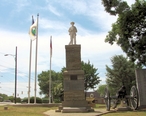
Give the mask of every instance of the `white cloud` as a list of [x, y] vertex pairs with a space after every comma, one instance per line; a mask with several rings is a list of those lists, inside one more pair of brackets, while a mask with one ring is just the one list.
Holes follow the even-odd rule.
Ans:
[[27, 6], [30, 5], [30, 1], [28, 0], [17, 0], [15, 3], [17, 7], [17, 11], [19, 11], [19, 12]]
[[64, 24], [65, 23], [57, 20], [51, 20], [44, 18], [40, 18], [39, 22], [40, 28], [47, 29], [60, 30], [65, 30], [66, 29], [66, 25]]
[[48, 5], [48, 9], [54, 14], [58, 16], [62, 15], [56, 10], [56, 8], [50, 5]]

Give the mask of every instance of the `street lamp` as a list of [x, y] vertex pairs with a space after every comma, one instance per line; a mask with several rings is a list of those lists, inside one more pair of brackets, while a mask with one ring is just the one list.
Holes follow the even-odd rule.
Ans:
[[6, 54], [3, 56], [10, 56], [8, 55], [15, 57], [15, 105], [16, 103], [16, 99], [17, 87], [17, 47], [16, 45], [15, 55], [11, 54]]

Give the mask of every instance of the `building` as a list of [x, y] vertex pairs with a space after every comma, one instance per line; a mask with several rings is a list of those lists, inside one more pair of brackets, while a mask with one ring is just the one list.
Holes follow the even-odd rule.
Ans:
[[92, 102], [98, 104], [105, 104], [103, 97], [100, 97], [100, 94], [98, 92], [94, 91], [95, 92], [87, 92], [85, 93], [87, 102], [89, 100], [87, 99], [92, 99]]

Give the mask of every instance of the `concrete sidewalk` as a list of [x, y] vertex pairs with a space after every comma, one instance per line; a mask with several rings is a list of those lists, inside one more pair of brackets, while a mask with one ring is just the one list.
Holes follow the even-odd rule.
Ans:
[[95, 109], [95, 111], [94, 112], [82, 113], [67, 113], [55, 112], [55, 110], [51, 110], [44, 112], [45, 116], [100, 116], [104, 114], [110, 113], [111, 112], [115, 112], [115, 110], [107, 111], [105, 110], [107, 109]]

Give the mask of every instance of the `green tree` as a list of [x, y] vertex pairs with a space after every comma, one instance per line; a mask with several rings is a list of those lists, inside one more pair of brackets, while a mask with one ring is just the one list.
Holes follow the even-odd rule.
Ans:
[[82, 61], [81, 63], [82, 65], [82, 70], [84, 70], [85, 76], [85, 90], [92, 89], [96, 88], [99, 83], [101, 80], [98, 78], [101, 78], [97, 75], [100, 73], [97, 73], [97, 71], [98, 69], [94, 67], [94, 65], [89, 63], [91, 62], [89, 60], [88, 63], [86, 63]]
[[54, 99], [53, 97], [54, 102], [61, 102], [59, 100], [59, 96], [61, 92], [63, 89], [63, 76], [62, 72], [58, 72], [57, 74], [57, 78], [53, 81], [52, 92], [53, 90]]
[[146, 40], [146, 22], [145, 18], [146, 14], [146, 1], [142, 0], [136, 0], [134, 4], [130, 6], [128, 6], [127, 2], [120, 0], [102, 0], [102, 2], [104, 6], [106, 11], [112, 15], [118, 15], [118, 18], [116, 22], [112, 25], [112, 30], [108, 32], [108, 34], [106, 37], [105, 42], [107, 42], [111, 44], [115, 43], [114, 42], [122, 48], [122, 49], [133, 62], [135, 61], [140, 65], [145, 65], [146, 67]]
[[[52, 78], [51, 84], [51, 88], [52, 98], [55, 99], [56, 99], [56, 97], [60, 96], [58, 95], [62, 89], [62, 80], [63, 78], [61, 73], [53, 71], [51, 71], [51, 80]], [[49, 79], [50, 71], [42, 71], [42, 73], [38, 75], [38, 83], [39, 81], [38, 85], [40, 86], [40, 91], [41, 89], [40, 94], [46, 94], [44, 95], [49, 96]]]
[[[36, 97], [36, 103], [42, 103], [42, 99], [38, 97]], [[24, 98], [23, 98], [22, 102], [27, 103], [28, 102], [28, 98], [26, 97]], [[34, 103], [34, 97], [30, 97], [30, 103]], [[48, 102], [47, 101], [47, 103], [48, 103]]]
[[127, 3], [127, 2], [119, 0], [102, 0], [102, 4], [104, 5], [105, 9], [105, 11], [111, 14], [111, 15], [115, 15], [120, 14], [125, 10], [129, 9], [129, 7]]
[[[8, 99], [12, 102], [14, 102], [14, 98], [15, 100], [14, 96], [8, 96]], [[17, 99], [16, 97], [16, 101], [17, 103]]]
[[8, 100], [9, 99], [7, 95], [5, 94], [0, 93], [0, 101]]
[[122, 85], [125, 85], [127, 92], [128, 93], [129, 93], [132, 86], [136, 84], [135, 72], [135, 68], [138, 68], [138, 66], [134, 63], [129, 60], [122, 55], [115, 55], [115, 56], [111, 58], [112, 67], [111, 65], [110, 67], [106, 65], [106, 71], [107, 71], [106, 75], [107, 77], [106, 82], [110, 90], [114, 95], [115, 93]]
[[100, 96], [104, 96], [105, 94], [105, 88], [108, 86], [105, 84], [101, 85], [100, 84], [98, 88], [97, 91], [100, 95]]

